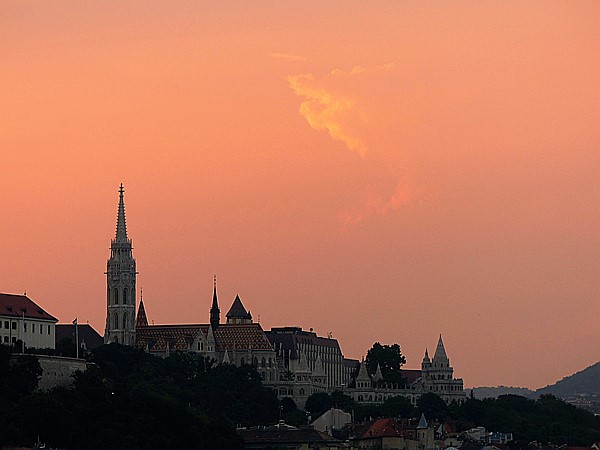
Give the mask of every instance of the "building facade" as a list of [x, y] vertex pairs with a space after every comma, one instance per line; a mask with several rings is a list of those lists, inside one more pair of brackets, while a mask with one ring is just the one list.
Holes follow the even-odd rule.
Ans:
[[426, 393], [433, 393], [438, 395], [448, 404], [454, 402], [461, 403], [467, 400], [462, 379], [453, 377], [453, 369], [447, 356], [441, 335], [440, 335], [433, 359], [429, 359], [427, 348], [421, 365], [421, 370], [402, 370], [401, 372], [407, 379], [406, 384], [402, 385], [387, 383], [383, 380], [379, 366], [374, 374], [368, 374], [364, 361], [362, 362], [353, 387], [348, 387], [342, 390], [360, 404], [382, 404], [389, 398], [396, 396], [405, 396], [415, 405], [420, 396]]
[[111, 250], [110, 257], [107, 262], [107, 282], [106, 303], [107, 307], [104, 343], [118, 343], [126, 345], [135, 345], [136, 291], [136, 262], [132, 254], [132, 242], [127, 235], [124, 200], [124, 189], [121, 183], [119, 190], [119, 200], [116, 231], [115, 239], [111, 240]]
[[18, 341], [22, 341], [26, 347], [39, 348], [55, 348], [55, 325], [58, 320], [43, 309], [25, 295], [6, 294], [0, 293], [0, 340], [2, 344], [9, 345], [15, 345]]

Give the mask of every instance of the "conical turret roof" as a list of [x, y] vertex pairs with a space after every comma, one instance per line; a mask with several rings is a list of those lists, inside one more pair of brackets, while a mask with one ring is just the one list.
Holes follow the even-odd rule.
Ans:
[[362, 362], [361, 361], [359, 372], [356, 378], [357, 381], [371, 381], [371, 379], [367, 371], [366, 364], [364, 360], [364, 358]]
[[382, 373], [381, 370], [379, 363], [377, 363], [377, 366], [376, 371], [372, 378], [374, 382], [375, 381], [379, 381], [383, 379]]
[[428, 349], [426, 348], [424, 357], [422, 362], [425, 363], [429, 364], [431, 362], [428, 354]]
[[308, 366], [307, 355], [303, 352], [299, 355], [300, 357], [299, 364], [297, 370], [294, 372], [299, 373], [311, 373], [311, 372]]
[[418, 424], [417, 427], [417, 429], [424, 429], [428, 428], [428, 424], [426, 419], [424, 413], [422, 413]]
[[136, 320], [136, 327], [148, 326], [148, 322], [147, 318], [143, 301], [143, 297], [142, 299], [141, 297], [139, 307]]
[[235, 299], [226, 316], [228, 319], [233, 318], [247, 319], [251, 317], [243, 305], [239, 296], [240, 295], [236, 295]]
[[444, 346], [442, 339], [442, 335], [440, 333], [440, 335], [436, 349], [433, 359], [433, 361], [447, 361], [448, 359]]

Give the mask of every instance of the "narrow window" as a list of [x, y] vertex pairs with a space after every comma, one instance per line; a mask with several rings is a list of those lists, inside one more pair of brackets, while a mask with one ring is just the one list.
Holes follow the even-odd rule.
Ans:
[[118, 303], [119, 305], [119, 296], [117, 288], [116, 287], [113, 291], [113, 304], [117, 305]]

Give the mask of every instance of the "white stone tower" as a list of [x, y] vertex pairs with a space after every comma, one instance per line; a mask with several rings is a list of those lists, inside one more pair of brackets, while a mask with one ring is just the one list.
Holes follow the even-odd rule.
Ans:
[[104, 343], [119, 343], [125, 345], [135, 345], [136, 295], [136, 262], [132, 254], [132, 242], [127, 236], [124, 201], [124, 189], [121, 183], [119, 190], [119, 201], [116, 234], [115, 239], [111, 240], [111, 255], [107, 262], [107, 311]]

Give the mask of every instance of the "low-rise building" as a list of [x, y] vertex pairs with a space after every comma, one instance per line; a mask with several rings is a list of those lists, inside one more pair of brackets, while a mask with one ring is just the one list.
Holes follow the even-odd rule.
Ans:
[[15, 345], [18, 341], [22, 341], [26, 347], [35, 348], [55, 348], [55, 324], [59, 321], [25, 295], [0, 293], [0, 339], [3, 345]]

